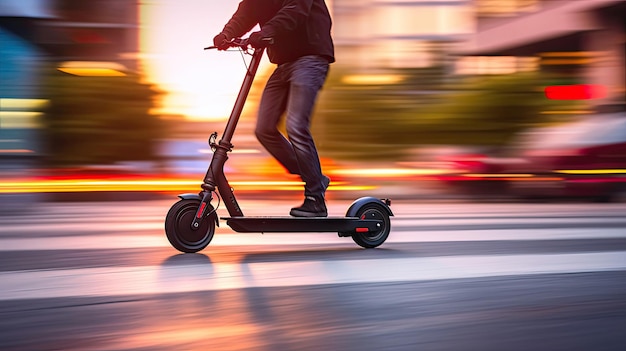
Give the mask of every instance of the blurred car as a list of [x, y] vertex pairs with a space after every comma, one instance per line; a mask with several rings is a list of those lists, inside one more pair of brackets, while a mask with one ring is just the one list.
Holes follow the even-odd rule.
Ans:
[[493, 157], [485, 155], [473, 155], [469, 157], [458, 157], [449, 161], [454, 163], [458, 172], [442, 179], [457, 190], [482, 195], [512, 195], [524, 198], [573, 197], [604, 201], [623, 200], [626, 192], [626, 112], [620, 112], [585, 117], [577, 121], [555, 126], [534, 129], [521, 135], [508, 151], [506, 157]]

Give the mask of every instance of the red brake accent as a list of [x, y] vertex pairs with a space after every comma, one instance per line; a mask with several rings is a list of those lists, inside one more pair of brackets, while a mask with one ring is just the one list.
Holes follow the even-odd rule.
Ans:
[[196, 215], [196, 216], [198, 219], [201, 218], [202, 214], [203, 213], [206, 206], [206, 204], [204, 201], [201, 205], [201, 206]]

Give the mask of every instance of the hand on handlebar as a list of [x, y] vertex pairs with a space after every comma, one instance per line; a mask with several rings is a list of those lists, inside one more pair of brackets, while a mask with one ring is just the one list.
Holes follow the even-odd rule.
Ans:
[[263, 48], [273, 44], [274, 42], [273, 38], [263, 37], [261, 36], [260, 32], [253, 32], [249, 38], [235, 38], [228, 40], [225, 34], [221, 33], [215, 36], [213, 40], [214, 46], [206, 47], [205, 50], [210, 49], [217, 49], [221, 51], [224, 51], [230, 48], [238, 47], [243, 49], [247, 49], [248, 47], [252, 47], [255, 49]]
[[226, 34], [220, 33], [214, 37], [213, 41], [214, 45], [217, 49], [222, 51], [227, 49], [231, 47], [231, 42], [227, 40]]
[[262, 35], [260, 32], [253, 32], [248, 38], [247, 40], [249, 45], [256, 49], [265, 47], [268, 45], [267, 44]]

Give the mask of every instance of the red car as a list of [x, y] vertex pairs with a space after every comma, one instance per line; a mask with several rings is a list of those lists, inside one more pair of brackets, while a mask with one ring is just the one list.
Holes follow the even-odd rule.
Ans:
[[485, 194], [489, 193], [513, 195], [524, 198], [573, 197], [592, 199], [600, 201], [623, 200], [626, 193], [626, 113], [601, 114], [585, 117], [577, 121], [556, 126], [535, 129], [522, 135], [511, 149], [511, 157], [474, 157], [469, 164], [466, 160], [458, 159], [457, 164], [472, 165], [468, 169], [452, 178], [448, 179], [449, 183], [463, 184], [464, 189]]

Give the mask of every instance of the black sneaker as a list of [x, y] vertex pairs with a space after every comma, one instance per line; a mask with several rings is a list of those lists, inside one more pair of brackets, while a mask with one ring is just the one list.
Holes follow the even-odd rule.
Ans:
[[291, 209], [290, 215], [296, 217], [327, 217], [327, 209], [323, 198], [318, 198], [311, 196], [307, 196], [304, 201], [303, 205]]

